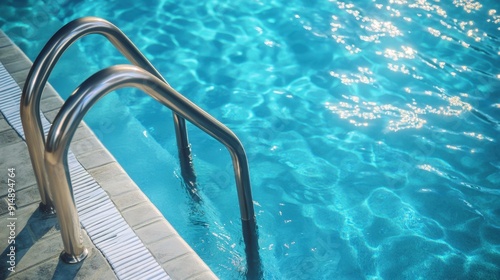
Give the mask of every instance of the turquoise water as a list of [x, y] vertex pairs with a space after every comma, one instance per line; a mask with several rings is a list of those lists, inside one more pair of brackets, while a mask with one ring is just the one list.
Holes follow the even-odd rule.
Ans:
[[[39, 4], [9, 1], [0, 3], [0, 27], [33, 59], [53, 32], [72, 19], [88, 15], [100, 16], [113, 22], [126, 33], [147, 56], [173, 87], [231, 128], [240, 138], [247, 150], [260, 236], [260, 251], [267, 279], [499, 279], [500, 271], [500, 95], [500, 5], [496, 0], [412, 1], [399, 0], [342, 2], [338, 1], [144, 1], [96, 2], [55, 0]], [[189, 130], [199, 182], [200, 203], [194, 202], [181, 183], [170, 112], [138, 91], [122, 90], [105, 97], [85, 120], [132, 177], [186, 240], [221, 279], [243, 278], [245, 259], [232, 168], [226, 149], [191, 125]], [[89, 75], [101, 68], [125, 61], [100, 36], [89, 36], [67, 52], [50, 81], [65, 97]]]

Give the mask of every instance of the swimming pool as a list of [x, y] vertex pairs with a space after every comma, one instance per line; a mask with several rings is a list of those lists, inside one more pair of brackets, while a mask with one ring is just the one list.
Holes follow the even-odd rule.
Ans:
[[[81, 16], [94, 15], [109, 19], [125, 32], [147, 56], [173, 87], [231, 128], [241, 139], [248, 153], [266, 279], [388, 279], [417, 278], [428, 279], [461, 278], [493, 279], [500, 274], [500, 155], [499, 140], [500, 100], [497, 89], [500, 85], [500, 5], [495, 1], [366, 1], [347, 2], [335, 1], [192, 1], [104, 2], [55, 0], [28, 6], [6, 2], [0, 5], [1, 28], [33, 59], [51, 34], [64, 23]], [[230, 160], [225, 148], [192, 126], [189, 130], [200, 187], [201, 203], [194, 202], [181, 185], [170, 112], [137, 91], [118, 91], [102, 100], [85, 120], [135, 181], [192, 247], [222, 279], [241, 278], [245, 265], [236, 196]], [[99, 36], [90, 36], [68, 50], [50, 81], [66, 97], [83, 79], [100, 68], [125, 61]]]

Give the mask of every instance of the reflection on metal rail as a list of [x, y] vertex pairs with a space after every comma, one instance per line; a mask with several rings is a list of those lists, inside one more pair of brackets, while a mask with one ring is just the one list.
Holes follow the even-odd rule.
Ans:
[[[113, 90], [124, 87], [135, 87], [143, 90], [173, 111], [176, 134], [182, 173], [184, 180], [191, 185], [195, 184], [195, 176], [191, 161], [191, 150], [188, 142], [185, 118], [226, 146], [232, 157], [236, 181], [248, 269], [246, 278], [253, 279], [262, 278], [262, 273], [258, 242], [258, 236], [250, 184], [247, 159], [242, 144], [233, 132], [173, 89], [168, 84], [144, 56], [119, 29], [107, 21], [93, 17], [87, 17], [70, 22], [62, 28], [51, 38], [35, 61], [28, 75], [21, 99], [21, 118], [31, 159], [35, 172], [42, 202], [40, 206], [41, 211], [53, 212], [55, 208], [60, 225], [64, 248], [61, 258], [67, 263], [76, 263], [85, 259], [87, 252], [82, 243], [80, 224], [73, 195], [67, 160], [68, 147], [77, 127], [85, 114], [98, 99]], [[94, 33], [104, 35], [126, 57], [137, 66], [126, 65], [110, 67], [95, 74], [80, 85], [64, 104], [53, 123], [45, 143], [39, 112], [42, 91], [55, 64], [66, 49], [79, 38]]]
[[[55, 33], [39, 54], [29, 72], [22, 94], [20, 111], [24, 131], [41, 198], [40, 210], [50, 212], [54, 210], [51, 195], [48, 191], [46, 173], [43, 165], [44, 135], [39, 114], [41, 96], [51, 71], [65, 50], [77, 40], [89, 34], [100, 34], [104, 36], [132, 63], [148, 71], [166, 83], [163, 78], [147, 59], [127, 37], [124, 33], [108, 21], [94, 17], [84, 17], [68, 23]], [[188, 140], [185, 120], [174, 113], [174, 121], [182, 176], [186, 182], [196, 182], [195, 174], [192, 166], [190, 146]]]
[[98, 72], [83, 82], [67, 100], [56, 117], [48, 134], [45, 150], [45, 164], [50, 188], [61, 228], [61, 232], [66, 253], [74, 257], [80, 256], [84, 251], [80, 236], [80, 225], [75, 203], [72, 194], [72, 189], [67, 160], [67, 154], [71, 140], [79, 124], [88, 110], [102, 97], [113, 90], [125, 87], [135, 87], [141, 89], [162, 104], [166, 106], [204, 131], [226, 146], [230, 153], [233, 163], [236, 180], [240, 211], [244, 231], [243, 235], [246, 247], [248, 265], [257, 265], [257, 267], [249, 267], [249, 273], [255, 273], [260, 267], [256, 226], [246, 154], [241, 143], [235, 134], [221, 123], [159, 79], [141, 68], [130, 65], [119, 65], [107, 68]]

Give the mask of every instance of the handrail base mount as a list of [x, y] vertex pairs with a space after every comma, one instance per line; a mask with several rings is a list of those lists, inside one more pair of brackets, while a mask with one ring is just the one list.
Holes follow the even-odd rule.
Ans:
[[82, 261], [88, 256], [88, 252], [87, 248], [83, 248], [83, 252], [79, 255], [78, 256], [74, 256], [64, 251], [60, 254], [60, 259], [64, 262], [70, 264], [74, 264], [78, 263]]
[[56, 213], [55, 208], [52, 206], [47, 205], [42, 202], [40, 202], [39, 206], [39, 210], [42, 214], [47, 215], [55, 215]]

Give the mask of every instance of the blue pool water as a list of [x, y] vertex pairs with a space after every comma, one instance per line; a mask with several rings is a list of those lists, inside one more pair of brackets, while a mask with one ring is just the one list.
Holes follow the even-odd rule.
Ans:
[[[91, 15], [106, 18], [123, 30], [147, 56], [173, 87], [231, 128], [240, 138], [248, 153], [260, 238], [260, 249], [266, 279], [500, 279], [500, 267], [500, 73], [500, 3], [496, 0], [438, 0], [286, 1], [135, 1], [9, 1], [0, 3], [0, 26], [33, 60], [53, 32], [71, 19]], [[120, 90], [106, 97], [86, 117], [87, 123], [164, 215], [218, 276], [224, 279], [242, 278], [246, 268], [233, 175], [229, 155], [223, 146], [194, 127], [189, 126], [201, 203], [194, 202], [181, 184], [171, 113], [144, 94], [131, 90]], [[101, 68], [126, 61], [102, 38], [95, 35], [83, 39], [64, 55], [50, 82], [66, 97], [84, 79]]]

